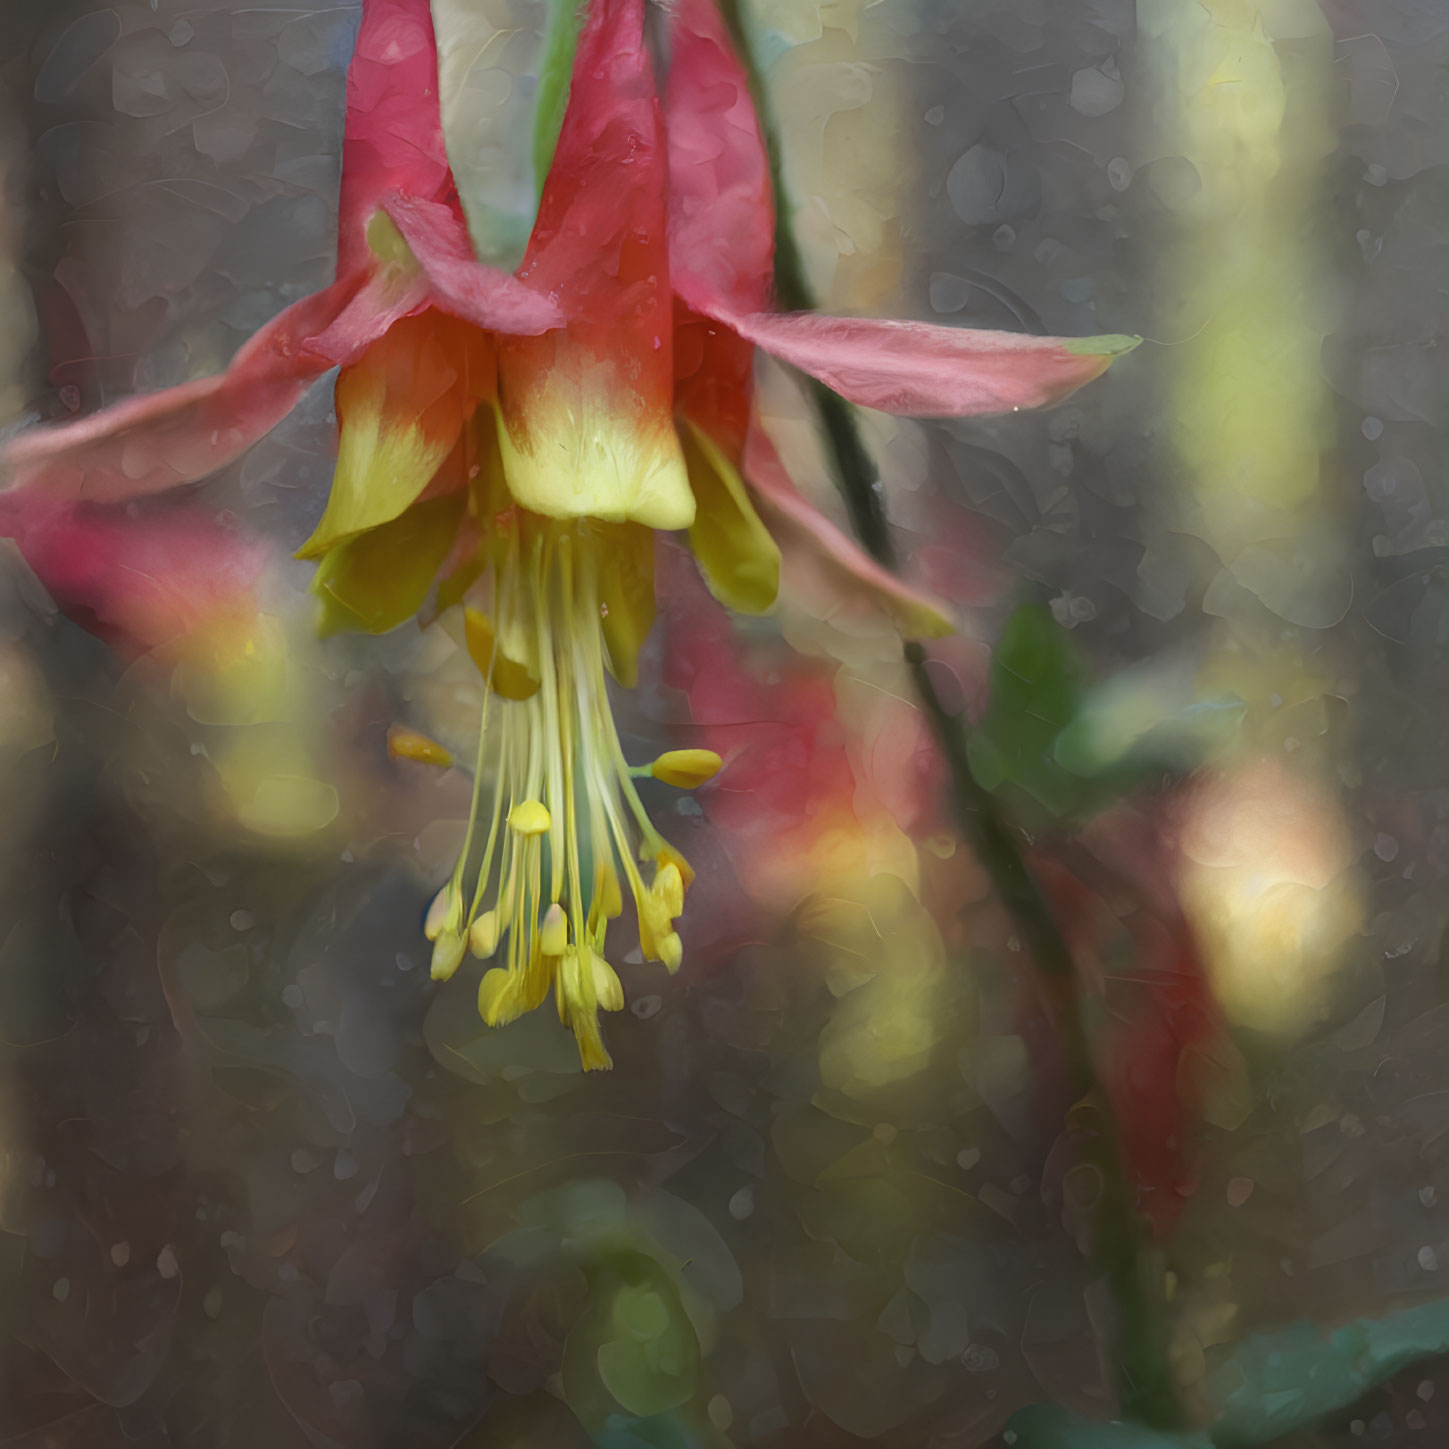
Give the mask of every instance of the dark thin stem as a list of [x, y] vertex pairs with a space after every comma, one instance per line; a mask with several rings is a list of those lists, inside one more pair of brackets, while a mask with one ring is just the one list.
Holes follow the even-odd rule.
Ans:
[[1104, 1183], [1094, 1219], [1094, 1253], [1108, 1274], [1116, 1313], [1118, 1391], [1121, 1413], [1163, 1428], [1179, 1427], [1181, 1418], [1173, 1389], [1161, 1316], [1154, 1307], [1156, 1295], [1145, 1268], [1144, 1233], [1123, 1168], [1113, 1113], [1095, 1070], [1083, 1020], [1076, 973], [1069, 948], [1048, 903], [1026, 864], [1017, 835], [1005, 820], [994, 797], [978, 783], [969, 766], [967, 725], [946, 711], [930, 677], [927, 653], [918, 642], [907, 642], [904, 651], [922, 707], [950, 771], [955, 811], [963, 834], [989, 878], [1049, 992], [1075, 1092], [1096, 1108], [1095, 1157]]
[[[1172, 1385], [1165, 1335], [1145, 1266], [1145, 1235], [1123, 1167], [1112, 1108], [1095, 1070], [1084, 1022], [1076, 972], [1066, 939], [1025, 860], [1019, 833], [1010, 826], [994, 797], [977, 782], [968, 763], [968, 724], [947, 711], [931, 680], [926, 651], [918, 642], [907, 642], [904, 652], [923, 710], [950, 771], [954, 805], [962, 833], [984, 869], [1051, 996], [1076, 1095], [1094, 1103], [1096, 1154], [1104, 1185], [1094, 1220], [1094, 1252], [1109, 1276], [1116, 1313], [1118, 1390], [1121, 1413], [1161, 1427], [1176, 1427], [1182, 1420]], [[837, 483], [859, 540], [876, 561], [889, 569], [896, 561], [878, 470], [862, 439], [853, 407], [823, 384], [811, 380], [809, 392]], [[815, 310], [816, 302], [788, 216], [778, 136], [735, 0], [724, 0], [722, 9], [747, 72], [765, 136], [777, 204], [774, 275], [777, 302], [785, 310]]]

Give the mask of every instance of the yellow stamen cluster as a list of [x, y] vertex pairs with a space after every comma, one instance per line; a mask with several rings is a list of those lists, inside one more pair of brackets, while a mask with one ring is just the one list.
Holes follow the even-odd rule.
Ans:
[[600, 1035], [597, 1011], [622, 1009], [624, 989], [603, 951], [607, 926], [623, 909], [622, 877], [635, 901], [642, 955], [677, 970], [683, 949], [675, 926], [693, 872], [650, 822], [633, 782], [642, 773], [686, 788], [704, 782], [720, 767], [719, 757], [704, 751], [673, 751], [638, 771], [625, 762], [606, 692], [607, 600], [619, 592], [607, 528], [587, 520], [550, 520], [513, 508], [491, 520], [488, 568], [472, 592], [489, 605], [465, 610], [465, 644], [488, 685], [480, 734], [473, 802], [464, 845], [452, 877], [430, 906], [424, 930], [433, 942], [432, 975], [447, 980], [468, 954], [500, 961], [482, 977], [477, 1004], [485, 1021], [497, 1026], [539, 1006], [553, 989], [561, 1020], [574, 1032], [586, 1070], [612, 1065]]

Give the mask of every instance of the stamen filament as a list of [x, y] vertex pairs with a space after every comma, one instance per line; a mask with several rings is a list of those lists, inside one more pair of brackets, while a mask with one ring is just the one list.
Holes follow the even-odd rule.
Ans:
[[[552, 986], [561, 1019], [574, 1031], [585, 1068], [608, 1067], [596, 1013], [624, 1004], [617, 977], [602, 955], [608, 921], [620, 911], [619, 873], [634, 897], [643, 954], [675, 970], [682, 951], [672, 921], [681, 912], [687, 875], [672, 863], [680, 859], [650, 821], [633, 780], [656, 773], [655, 764], [633, 769], [624, 757], [607, 693], [602, 604], [621, 553], [608, 525], [586, 520], [554, 521], [514, 508], [491, 517], [490, 568], [474, 587], [492, 607], [473, 615], [470, 649], [486, 685], [474, 790], [462, 851], [442, 901], [430, 910], [429, 927], [442, 918], [434, 959], [451, 974], [468, 945], [481, 958], [503, 954], [479, 985], [479, 1009], [489, 1023], [501, 1024], [540, 1004]], [[489, 828], [481, 853], [475, 852], [486, 791], [491, 794]], [[691, 756], [674, 774], [708, 776]], [[638, 862], [656, 861], [654, 884], [646, 886]], [[538, 685], [526, 693], [514, 685], [524, 671]], [[500, 672], [506, 640], [510, 668]]]

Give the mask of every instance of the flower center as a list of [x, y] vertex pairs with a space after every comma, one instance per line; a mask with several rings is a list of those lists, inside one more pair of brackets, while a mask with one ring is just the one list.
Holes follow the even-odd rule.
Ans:
[[[447, 980], [467, 953], [500, 962], [481, 979], [478, 1010], [490, 1025], [499, 1025], [541, 1005], [552, 987], [561, 1020], [574, 1031], [586, 1070], [612, 1065], [599, 1033], [597, 1011], [622, 1008], [623, 988], [603, 953], [608, 920], [622, 913], [622, 879], [635, 901], [642, 955], [677, 970], [683, 951], [674, 927], [692, 871], [650, 822], [633, 780], [655, 768], [632, 769], [625, 761], [609, 703], [604, 669], [629, 589], [629, 554], [615, 525], [545, 518], [515, 507], [491, 520], [486, 572], [474, 590], [490, 607], [465, 609], [467, 647], [487, 682], [472, 803], [465, 841], [452, 877], [430, 906], [426, 930], [433, 942], [432, 975]], [[708, 762], [698, 771], [653, 770], [661, 778], [697, 783], [714, 771]]]

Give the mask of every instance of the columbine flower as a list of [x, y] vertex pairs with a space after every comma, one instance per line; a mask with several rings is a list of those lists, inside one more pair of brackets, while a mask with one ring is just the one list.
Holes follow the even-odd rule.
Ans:
[[720, 760], [706, 751], [675, 751], [642, 768], [625, 761], [609, 707], [605, 671], [629, 685], [654, 614], [653, 533], [684, 528], [715, 594], [738, 609], [766, 610], [775, 598], [780, 554], [751, 499], [760, 499], [778, 531], [814, 544], [884, 598], [907, 627], [930, 634], [946, 626], [938, 613], [876, 567], [797, 495], [763, 442], [748, 443], [752, 347], [763, 346], [860, 403], [916, 415], [994, 411], [1049, 402], [1103, 371], [1122, 339], [1073, 343], [896, 323], [775, 315], [767, 309], [772, 204], [759, 134], [742, 75], [709, 4], [686, 1], [674, 10], [667, 141], [643, 31], [643, 0], [592, 0], [579, 38], [572, 89], [527, 252], [514, 278], [475, 261], [444, 157], [437, 116], [435, 46], [426, 0], [367, 0], [349, 80], [337, 283], [286, 311], [245, 346], [226, 373], [14, 442], [6, 459], [21, 487], [116, 499], [200, 476], [227, 461], [276, 422], [325, 368], [338, 363], [339, 457], [327, 509], [300, 556], [313, 559], [327, 625], [378, 631], [462, 605], [465, 644], [487, 683], [469, 826], [455, 871], [428, 911], [434, 977], [450, 977], [468, 953], [499, 961], [480, 984], [479, 1011], [495, 1025], [542, 1004], [550, 989], [588, 1068], [609, 1066], [596, 1013], [622, 1006], [622, 986], [604, 956], [605, 928], [632, 895], [644, 956], [677, 970], [683, 951], [675, 928], [692, 872], [649, 820], [634, 782], [643, 773], [685, 788], [708, 779]]

